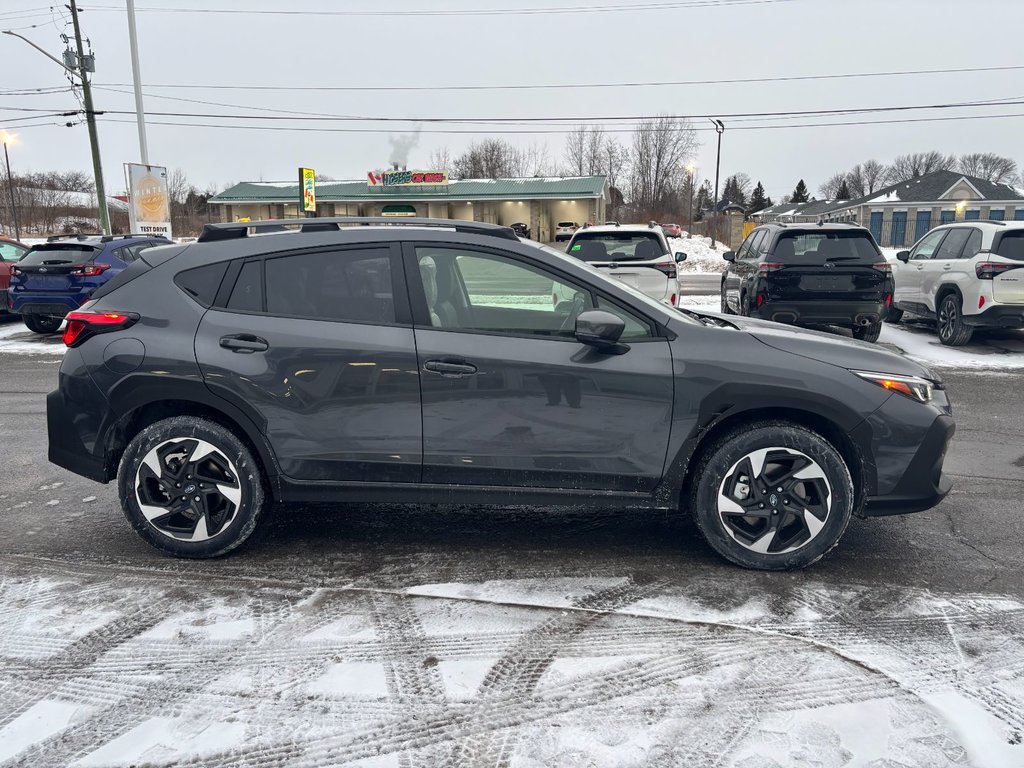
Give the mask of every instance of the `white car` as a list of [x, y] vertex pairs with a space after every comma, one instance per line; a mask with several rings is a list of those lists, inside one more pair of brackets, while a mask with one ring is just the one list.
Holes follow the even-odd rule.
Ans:
[[952, 346], [967, 344], [977, 328], [1024, 328], [1024, 221], [986, 221], [974, 220], [943, 225], [928, 232], [910, 250], [898, 252], [893, 272], [895, 285], [893, 305], [887, 320], [898, 323], [905, 312], [935, 319], [940, 342]]
[[570, 240], [575, 232], [579, 229], [579, 224], [575, 222], [567, 222], [559, 222], [556, 224], [555, 235], [555, 242], [559, 242], [565, 240]]
[[565, 253], [584, 261], [622, 282], [657, 300], [674, 307], [679, 303], [679, 285], [676, 266], [686, 259], [686, 254], [681, 252], [673, 254], [663, 231], [655, 222], [650, 225], [622, 225], [586, 227], [577, 231], [570, 241]]

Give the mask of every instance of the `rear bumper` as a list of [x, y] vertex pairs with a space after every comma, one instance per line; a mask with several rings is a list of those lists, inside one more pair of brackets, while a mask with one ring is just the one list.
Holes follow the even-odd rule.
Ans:
[[1002, 305], [996, 304], [976, 314], [970, 315], [964, 313], [963, 318], [964, 323], [971, 326], [999, 328], [1017, 328], [1024, 327], [1024, 305]]
[[76, 310], [87, 300], [88, 293], [68, 295], [24, 294], [13, 291], [9, 294], [11, 298], [11, 311], [25, 315], [45, 315], [63, 317], [69, 312]]
[[753, 317], [792, 324], [809, 324], [834, 325], [850, 327], [881, 322], [887, 311], [885, 304], [881, 302], [854, 302], [811, 300], [805, 301], [782, 301], [769, 299], [760, 307], [752, 307], [750, 313]]
[[61, 467], [95, 481], [106, 483], [109, 479], [106, 472], [103, 459], [92, 454], [83, 443], [78, 432], [74, 427], [74, 409], [70, 408], [64, 398], [62, 391], [58, 389], [46, 396], [47, 411], [48, 461]]
[[955, 430], [955, 424], [951, 416], [943, 414], [937, 416], [925, 433], [914, 455], [891, 491], [883, 495], [869, 496], [863, 512], [864, 516], [882, 516], [911, 513], [926, 510], [937, 505], [951, 491], [952, 479], [942, 471], [943, 463], [948, 446]]

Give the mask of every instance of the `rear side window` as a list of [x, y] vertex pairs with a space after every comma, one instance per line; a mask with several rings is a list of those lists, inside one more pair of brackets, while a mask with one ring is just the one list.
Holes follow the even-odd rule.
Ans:
[[373, 323], [392, 323], [396, 322], [389, 250], [382, 248], [325, 251], [272, 258], [266, 260], [267, 312], [272, 315], [306, 317], [328, 320]]
[[200, 303], [206, 306], [212, 305], [226, 270], [228, 262], [222, 262], [217, 264], [211, 264], [184, 271], [175, 276], [174, 281], [183, 291]]
[[92, 246], [77, 244], [46, 244], [31, 249], [19, 263], [24, 266], [31, 266], [49, 264], [63, 264], [86, 263], [92, 261], [101, 250]]
[[973, 229], [963, 228], [956, 228], [950, 230], [946, 237], [936, 251], [933, 257], [936, 260], [958, 259], [963, 248], [970, 236]]
[[587, 262], [646, 260], [656, 259], [668, 253], [663, 247], [660, 238], [653, 232], [584, 232], [576, 234], [568, 254]]
[[996, 249], [996, 253], [1000, 256], [1010, 259], [1020, 261], [1024, 261], [1024, 230], [1019, 231], [1009, 231], [1004, 233], [1001, 238]]
[[856, 264], [874, 264], [881, 258], [870, 236], [866, 232], [852, 231], [816, 231], [812, 232], [785, 232], [781, 233], [770, 257], [772, 261], [789, 265], [804, 266], [816, 266], [831, 262], [840, 262]]
[[244, 264], [238, 275], [227, 304], [227, 309], [236, 311], [259, 312], [263, 311], [262, 282], [262, 263], [257, 260]]

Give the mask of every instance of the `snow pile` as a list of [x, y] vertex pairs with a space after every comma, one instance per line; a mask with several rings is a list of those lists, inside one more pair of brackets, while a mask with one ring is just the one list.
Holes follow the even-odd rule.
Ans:
[[680, 238], [667, 238], [671, 253], [682, 252], [687, 253], [687, 259], [679, 267], [679, 271], [686, 272], [710, 272], [719, 273], [724, 272], [728, 263], [722, 258], [722, 254], [731, 249], [725, 244], [718, 240], [713, 247], [710, 238], [696, 235], [688, 240], [685, 236]]

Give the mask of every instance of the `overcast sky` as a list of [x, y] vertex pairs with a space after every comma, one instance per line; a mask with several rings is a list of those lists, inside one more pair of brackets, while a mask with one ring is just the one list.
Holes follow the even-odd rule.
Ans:
[[[138, 24], [147, 111], [261, 114], [240, 108], [169, 100], [156, 95], [306, 112], [399, 117], [502, 118], [734, 113], [872, 107], [1024, 97], [1024, 70], [770, 83], [509, 91], [288, 91], [209, 90], [202, 85], [371, 86], [504, 85], [698, 80], [1024, 65], [1018, 42], [1024, 25], [1023, 0], [803, 0], [649, 10], [479, 16], [268, 15], [158, 12], [142, 8], [213, 8], [312, 11], [539, 8], [613, 5], [615, 0], [245, 0], [138, 0]], [[237, 181], [292, 179], [301, 164], [338, 178], [364, 178], [367, 170], [385, 166], [391, 152], [389, 134], [413, 129], [411, 124], [274, 121], [270, 130], [160, 126], [153, 123], [183, 118], [149, 116], [150, 162], [183, 169], [199, 187]], [[762, 181], [773, 198], [790, 192], [801, 176], [813, 192], [829, 174], [871, 157], [887, 162], [900, 153], [932, 149], [955, 153], [994, 151], [1024, 162], [1020, 136], [1024, 117], [959, 121], [742, 131], [728, 119], [722, 150], [722, 176], [741, 170]], [[10, 90], [66, 85], [61, 69], [17, 39], [3, 35], [0, 39], [0, 126], [19, 134], [10, 154], [13, 170], [91, 169], [86, 129], [2, 122], [30, 115], [13, 107], [75, 109], [71, 93], [10, 96]], [[96, 86], [131, 83], [131, 71], [123, 0], [85, 1], [82, 25], [97, 54]], [[42, 0], [0, 1], [0, 29], [15, 29], [59, 57], [64, 20], [58, 13], [53, 24]], [[124, 188], [122, 163], [140, 159], [132, 115], [100, 122], [100, 140], [108, 191]], [[427, 124], [410, 154], [409, 167], [425, 168], [430, 151], [447, 145], [454, 156], [478, 136], [427, 133], [447, 127]], [[878, 115], [867, 119], [1024, 113], [1024, 104], [966, 110]], [[129, 86], [124, 93], [96, 90], [96, 109], [135, 109]], [[715, 133], [700, 133], [703, 142], [695, 160], [703, 176], [714, 177]], [[508, 136], [521, 144], [544, 143], [554, 161], [561, 159], [564, 135]], [[382, 133], [302, 132], [293, 127], [384, 129]], [[617, 0], [617, 5], [641, 5], [643, 0]], [[184, 84], [193, 88], [156, 88], [160, 84]]]

